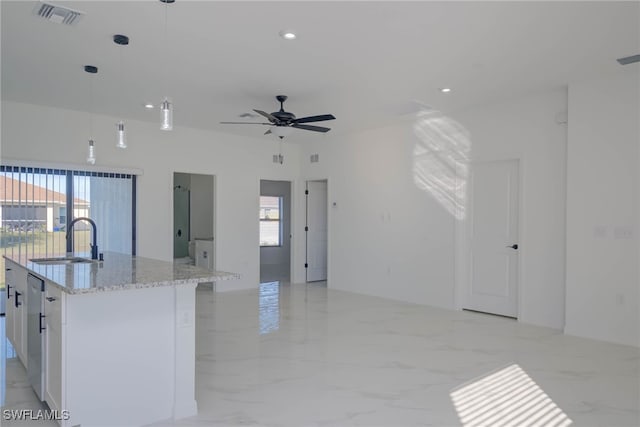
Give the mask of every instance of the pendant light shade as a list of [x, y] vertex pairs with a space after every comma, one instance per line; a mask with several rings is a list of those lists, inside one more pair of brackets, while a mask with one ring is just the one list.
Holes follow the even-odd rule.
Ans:
[[170, 131], [173, 129], [173, 105], [166, 97], [161, 104], [160, 108], [161, 114], [161, 130]]
[[94, 165], [96, 161], [95, 152], [94, 141], [91, 139], [89, 139], [88, 144], [88, 153], [87, 158], [86, 160], [88, 164]]
[[116, 125], [117, 131], [117, 147], [123, 149], [127, 148], [125, 126], [123, 121], [119, 121]]

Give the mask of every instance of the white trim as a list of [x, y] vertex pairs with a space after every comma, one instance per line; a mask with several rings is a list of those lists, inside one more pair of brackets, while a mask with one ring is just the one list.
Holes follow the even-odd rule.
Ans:
[[144, 174], [142, 169], [132, 168], [126, 168], [111, 166], [99, 166], [84, 164], [62, 163], [52, 162], [54, 163], [48, 163], [30, 160], [6, 158], [0, 158], [0, 164], [7, 166], [58, 169], [81, 171], [86, 171], [108, 173], [115, 173], [135, 175], [140, 176]]

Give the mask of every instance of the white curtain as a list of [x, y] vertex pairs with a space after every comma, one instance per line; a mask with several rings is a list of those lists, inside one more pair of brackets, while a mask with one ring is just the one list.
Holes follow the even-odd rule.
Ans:
[[132, 179], [126, 178], [90, 177], [90, 198], [89, 216], [96, 222], [98, 233], [98, 244], [100, 252], [110, 251], [131, 254], [132, 250]]

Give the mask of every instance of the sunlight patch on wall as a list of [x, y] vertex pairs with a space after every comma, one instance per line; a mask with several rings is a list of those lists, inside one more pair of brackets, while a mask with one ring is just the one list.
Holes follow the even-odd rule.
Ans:
[[456, 121], [429, 107], [423, 105], [417, 113], [413, 129], [418, 141], [413, 150], [413, 170], [414, 182], [417, 187], [428, 192], [451, 214], [459, 220], [464, 219], [466, 207], [468, 169], [469, 153], [471, 144], [469, 132]]
[[534, 426], [565, 427], [571, 425], [572, 421], [530, 377], [526, 373], [519, 365], [514, 364], [458, 388], [450, 393], [451, 398], [463, 426], [490, 426], [494, 427], [503, 426]]

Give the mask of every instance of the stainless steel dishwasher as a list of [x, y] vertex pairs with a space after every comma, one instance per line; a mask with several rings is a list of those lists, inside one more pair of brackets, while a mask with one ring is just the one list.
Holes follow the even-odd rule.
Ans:
[[28, 370], [27, 368], [28, 379], [40, 400], [44, 400], [44, 359], [43, 355], [44, 345], [44, 295], [45, 285], [42, 279], [32, 274], [28, 274], [27, 283], [28, 283], [27, 298], [27, 344]]

